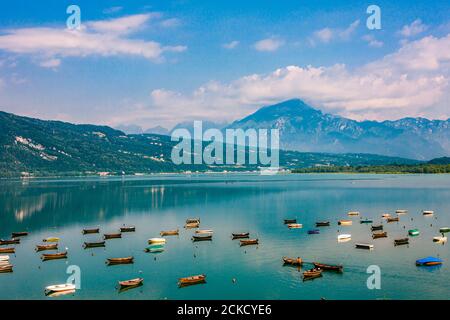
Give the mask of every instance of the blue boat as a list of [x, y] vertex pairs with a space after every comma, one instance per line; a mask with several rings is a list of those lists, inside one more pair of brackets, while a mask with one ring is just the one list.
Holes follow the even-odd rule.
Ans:
[[433, 257], [430, 256], [430, 257], [423, 258], [418, 260], [416, 260], [416, 266], [431, 266], [440, 265], [444, 262], [441, 259]]
[[316, 229], [311, 229], [313, 230], [308, 230], [308, 234], [319, 234], [320, 232], [320, 230]]

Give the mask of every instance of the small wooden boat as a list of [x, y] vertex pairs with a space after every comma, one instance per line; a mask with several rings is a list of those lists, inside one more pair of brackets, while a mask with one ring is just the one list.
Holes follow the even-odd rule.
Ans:
[[350, 211], [349, 213], [348, 211], [348, 216], [359, 216], [360, 214], [360, 212], [356, 211]]
[[410, 229], [409, 231], [408, 229], [408, 234], [411, 236], [418, 236], [420, 233], [421, 232], [417, 229]]
[[209, 229], [205, 229], [203, 230], [196, 230], [195, 233], [198, 234], [213, 234], [213, 230]]
[[76, 290], [76, 286], [73, 284], [66, 283], [64, 284], [55, 285], [47, 286], [45, 289], [45, 294], [48, 295], [49, 295], [56, 292], [61, 292], [72, 291]]
[[60, 252], [62, 253], [48, 254], [42, 254], [41, 259], [44, 261], [51, 260], [62, 259], [66, 259], [67, 257], [67, 252]]
[[103, 241], [100, 241], [98, 242], [84, 242], [83, 247], [85, 248], [83, 249], [94, 248], [101, 247], [105, 247], [105, 243], [107, 242]]
[[416, 260], [416, 266], [433, 266], [440, 265], [444, 262], [441, 259], [433, 257], [430, 256], [430, 257], [423, 258], [418, 260]]
[[360, 224], [366, 224], [373, 223], [373, 220], [371, 219], [361, 219], [360, 222]]
[[129, 264], [132, 264], [134, 261], [134, 257], [130, 256], [131, 257], [117, 258], [107, 258], [106, 264], [109, 265]]
[[186, 220], [186, 224], [195, 223], [201, 224], [200, 223], [200, 218], [189, 218]]
[[322, 277], [322, 270], [318, 268], [314, 268], [303, 272], [303, 281], [310, 280], [320, 277]]
[[240, 246], [257, 245], [259, 244], [259, 240], [257, 239], [250, 239], [248, 240], [240, 240]]
[[284, 224], [293, 224], [297, 223], [297, 219], [284, 219]]
[[374, 239], [385, 238], [389, 237], [387, 235], [387, 232], [373, 232], [372, 237]]
[[9, 264], [4, 265], [0, 266], [0, 273], [8, 273], [13, 272], [13, 265]]
[[316, 262], [313, 262], [313, 266], [314, 264], [315, 268], [318, 268], [322, 270], [329, 271], [333, 271], [341, 273], [343, 272], [343, 266], [341, 265], [329, 265]]
[[248, 232], [244, 233], [232, 233], [232, 237], [233, 241], [235, 239], [240, 239], [249, 238], [250, 233]]
[[389, 217], [388, 219], [387, 217], [387, 222], [389, 223], [393, 222], [397, 222], [399, 221], [399, 217]]
[[394, 242], [394, 246], [402, 245], [406, 245], [409, 244], [409, 238], [404, 238], [400, 239], [395, 239]]
[[284, 264], [284, 265], [301, 266], [303, 265], [303, 261], [300, 257], [294, 258], [283, 257], [282, 259]]
[[198, 284], [207, 282], [206, 281], [206, 275], [202, 274], [201, 275], [197, 275], [188, 277], [180, 278], [178, 280], [178, 286], [180, 287]]
[[5, 239], [0, 240], [0, 245], [7, 245], [16, 244], [20, 244], [20, 238], [12, 238], [14, 239], [10, 239], [4, 240]]
[[197, 228], [201, 225], [200, 224], [199, 222], [193, 222], [191, 223], [186, 223], [184, 227], [184, 228], [188, 229]]
[[177, 230], [172, 230], [162, 231], [160, 232], [160, 236], [170, 236], [179, 235], [179, 229], [175, 229]]
[[28, 232], [12, 232], [11, 237], [12, 238], [14, 238], [26, 236], [28, 235]]
[[100, 229], [98, 228], [94, 228], [90, 229], [83, 229], [82, 233], [85, 234], [95, 234], [99, 233]]
[[5, 266], [10, 264], [10, 262], [8, 261], [0, 261], [0, 266]]
[[118, 282], [119, 286], [119, 289], [123, 291], [123, 289], [129, 289], [141, 286], [143, 283], [144, 279], [142, 278], [138, 278], [134, 279], [128, 280]]
[[439, 229], [439, 232], [442, 233], [446, 233], [450, 232], [450, 227], [443, 227]]
[[122, 234], [120, 233], [115, 233], [111, 234], [104, 234], [103, 238], [106, 240], [110, 239], [114, 239], [121, 238], [122, 236]]
[[425, 210], [424, 212], [423, 210], [423, 215], [426, 216], [430, 216], [434, 215], [434, 211], [429, 210]]
[[166, 243], [166, 239], [162, 238], [150, 238], [152, 239], [148, 239], [148, 244], [164, 244]]
[[10, 259], [9, 255], [3, 255], [1, 256], [0, 257], [0, 261], [9, 261], [9, 257]]
[[408, 212], [408, 210], [402, 209], [397, 209], [396, 212], [397, 215], [407, 214]]
[[60, 239], [57, 237], [50, 237], [43, 239], [43, 242], [59, 242]]
[[338, 241], [342, 242], [347, 241], [351, 239], [351, 234], [340, 234], [342, 235], [338, 235], [337, 240], [338, 238]]
[[211, 241], [212, 239], [212, 235], [210, 234], [204, 234], [206, 235], [202, 235], [196, 236], [197, 235], [192, 236], [192, 240], [193, 242], [202, 241]]
[[303, 227], [302, 224], [296, 223], [290, 223], [292, 224], [287, 224], [287, 227], [290, 229], [299, 229]]
[[135, 232], [136, 228], [135, 226], [122, 226], [124, 227], [120, 227], [120, 232]]
[[447, 242], [447, 237], [443, 236], [435, 236], [437, 237], [433, 237], [433, 242], [439, 243], [443, 243]]
[[311, 234], [319, 234], [320, 232], [320, 230], [316, 229], [311, 229], [313, 230], [308, 230], [308, 232], [306, 233]]
[[152, 245], [144, 249], [145, 252], [150, 253], [160, 253], [164, 251], [165, 249], [163, 244], [158, 244], [156, 245]]
[[382, 215], [383, 216], [381, 217], [386, 219], [392, 216], [388, 213], [383, 213]]
[[316, 227], [319, 227], [330, 226], [330, 222], [328, 221], [319, 221], [321, 222], [316, 222]]
[[6, 248], [0, 248], [0, 253], [15, 253], [15, 248], [13, 247], [10, 247]]
[[371, 231], [378, 231], [383, 230], [383, 225], [372, 225], [371, 227]]
[[356, 245], [355, 243], [355, 248], [360, 249], [365, 249], [370, 250], [374, 249], [374, 245], [373, 244], [357, 243]]
[[339, 220], [338, 223], [339, 224], [337, 225], [348, 226], [352, 225], [352, 220]]
[[47, 245], [36, 245], [36, 249], [34, 249], [38, 252], [40, 251], [53, 250], [57, 250], [58, 248], [58, 244], [51, 244]]

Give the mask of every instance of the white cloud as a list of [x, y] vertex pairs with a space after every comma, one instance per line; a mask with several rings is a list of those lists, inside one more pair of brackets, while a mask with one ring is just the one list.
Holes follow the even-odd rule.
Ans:
[[106, 14], [112, 14], [117, 13], [123, 10], [123, 7], [119, 6], [115, 6], [113, 7], [107, 8], [103, 10], [103, 13]]
[[166, 19], [162, 21], [161, 22], [161, 26], [165, 28], [172, 28], [177, 27], [181, 25], [181, 20], [177, 18], [168, 18], [170, 19]]
[[272, 38], [263, 39], [259, 41], [258, 41], [254, 44], [254, 48], [258, 51], [272, 52], [277, 50], [282, 46], [284, 45], [284, 41], [278, 38], [276, 38], [272, 37]]
[[384, 44], [383, 42], [378, 40], [372, 35], [368, 35], [370, 34], [363, 36], [362, 39], [367, 42], [369, 46], [375, 48], [379, 48], [383, 46]]
[[239, 45], [239, 41], [233, 40], [235, 41], [232, 41], [228, 43], [222, 44], [223, 48], [228, 49], [233, 49], [237, 47]]
[[419, 34], [427, 30], [428, 26], [422, 23], [421, 19], [417, 19], [414, 21], [409, 25], [405, 25], [398, 33], [403, 36], [406, 37], [411, 37]]
[[140, 14], [113, 19], [89, 22], [84, 23], [80, 30], [71, 30], [64, 28], [58, 28], [42, 27], [7, 30], [0, 37], [0, 50], [21, 54], [25, 54], [40, 57], [42, 66], [47, 67], [50, 60], [53, 67], [63, 57], [84, 57], [92, 55], [107, 56], [129, 55], [140, 56], [155, 62], [160, 62], [164, 60], [163, 53], [168, 52], [181, 52], [186, 50], [186, 46], [164, 46], [157, 42], [128, 38], [127, 36], [141, 29], [155, 14]]
[[309, 43], [314, 46], [317, 42], [324, 43], [329, 43], [333, 41], [345, 41], [349, 40], [356, 30], [361, 21], [357, 20], [350, 24], [347, 28], [343, 29], [339, 28], [331, 28], [327, 27], [316, 31], [313, 34], [309, 39]]
[[[428, 37], [408, 43], [397, 51], [360, 68], [351, 70], [344, 65], [336, 65], [328, 67], [298, 66], [289, 66], [278, 69], [268, 74], [252, 74], [228, 83], [208, 82], [188, 95], [161, 88], [151, 91], [151, 105], [128, 114], [127, 122], [152, 119], [152, 122], [169, 126], [181, 120], [205, 119], [212, 120], [231, 121], [247, 115], [263, 105], [297, 97], [301, 98], [319, 108], [356, 119], [389, 119], [407, 116], [424, 116], [438, 118], [448, 118], [450, 114], [448, 103], [450, 87], [450, 34], [442, 38]], [[175, 121], [173, 114], [178, 115]]]
[[42, 61], [38, 64], [42, 67], [49, 68], [56, 68], [60, 66], [61, 62], [61, 60], [60, 59], [52, 58], [53, 59], [45, 60]]

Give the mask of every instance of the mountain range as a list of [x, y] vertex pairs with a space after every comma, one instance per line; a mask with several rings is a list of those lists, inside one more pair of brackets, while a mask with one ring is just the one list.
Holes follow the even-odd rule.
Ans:
[[280, 145], [282, 149], [306, 152], [355, 153], [368, 153], [424, 160], [450, 155], [450, 120], [430, 120], [423, 118], [405, 118], [394, 121], [357, 121], [339, 116], [325, 113], [310, 106], [301, 100], [293, 99], [273, 105], [264, 107], [252, 114], [240, 120], [234, 122], [227, 128], [239, 128], [243, 129], [256, 128], [277, 128], [280, 132]]

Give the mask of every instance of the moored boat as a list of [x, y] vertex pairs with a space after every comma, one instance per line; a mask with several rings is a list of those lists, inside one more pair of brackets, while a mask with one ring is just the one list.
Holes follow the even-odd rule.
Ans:
[[309, 229], [307, 233], [310, 234], [319, 234], [320, 232], [320, 230], [316, 229], [311, 229], [310, 231]]
[[387, 232], [373, 232], [372, 237], [373, 239], [386, 238], [387, 238]]
[[122, 226], [124, 227], [120, 227], [120, 232], [124, 233], [127, 232], [134, 232], [136, 231], [136, 227], [134, 226]]
[[151, 238], [149, 239], [148, 240], [148, 244], [164, 244], [166, 243], [166, 239], [162, 238]]
[[46, 295], [49, 295], [56, 292], [61, 292], [72, 291], [76, 290], [76, 286], [73, 284], [72, 284], [67, 283], [63, 284], [47, 286], [44, 291]]
[[196, 230], [195, 233], [198, 234], [213, 234], [214, 231], [210, 229], [204, 229], [202, 230]]
[[315, 267], [325, 271], [333, 271], [341, 273], [343, 272], [343, 266], [341, 265], [329, 265], [316, 262], [313, 262], [313, 264]]
[[398, 222], [399, 221], [399, 217], [388, 217], [387, 220], [388, 223], [394, 222]]
[[184, 227], [186, 229], [190, 229], [197, 228], [201, 225], [200, 224], [199, 222], [192, 222], [190, 223], [186, 223]]
[[9, 257], [10, 259], [9, 255], [3, 255], [1, 256], [0, 257], [0, 261], [9, 261]]
[[355, 248], [360, 249], [365, 249], [370, 250], [374, 249], [374, 245], [372, 244], [360, 243], [356, 243], [355, 246]]
[[212, 235], [210, 234], [203, 234], [201, 235], [195, 235], [191, 237], [193, 238], [191, 238], [193, 242], [202, 241], [211, 241], [212, 239]]
[[443, 227], [439, 229], [439, 232], [442, 233], [446, 233], [450, 232], [450, 227]]
[[303, 272], [303, 281], [310, 280], [320, 277], [322, 277], [322, 270], [318, 268], [314, 268]]
[[44, 261], [51, 260], [62, 259], [66, 259], [67, 257], [67, 251], [65, 252], [58, 253], [52, 254], [42, 254], [41, 259]]
[[129, 280], [121, 281], [118, 282], [120, 291], [124, 291], [124, 289], [129, 289], [138, 287], [142, 285], [143, 285], [144, 278], [137, 278]]
[[359, 216], [360, 214], [360, 212], [356, 211], [350, 211], [349, 213], [348, 211], [348, 216]]
[[247, 240], [240, 240], [240, 246], [257, 245], [259, 244], [259, 239], [251, 239]]
[[408, 210], [402, 209], [397, 209], [396, 212], [397, 215], [407, 214], [408, 212]]
[[339, 224], [337, 225], [348, 226], [352, 225], [352, 220], [339, 220], [338, 223]]
[[378, 231], [383, 230], [383, 225], [372, 225], [371, 227], [371, 231]]
[[302, 224], [296, 223], [289, 223], [291, 224], [287, 224], [287, 227], [290, 229], [298, 229], [302, 228]]
[[0, 248], [0, 253], [15, 253], [15, 248], [13, 247], [10, 247], [6, 248]]
[[99, 233], [100, 229], [98, 228], [94, 228], [90, 229], [83, 229], [82, 233], [85, 234], [94, 234]]
[[318, 221], [320, 222], [316, 222], [316, 227], [330, 226], [330, 222], [328, 221]]
[[170, 236], [179, 235], [179, 229], [175, 229], [177, 230], [170, 230], [162, 231], [160, 232], [160, 236]]
[[43, 239], [43, 242], [59, 242], [60, 239], [57, 237], [50, 237]]
[[409, 243], [409, 238], [403, 238], [399, 239], [395, 239], [394, 242], [394, 246], [403, 245], [408, 245]]
[[7, 245], [16, 244], [20, 244], [20, 238], [15, 238], [11, 239], [1, 239], [0, 241], [0, 245]]
[[14, 238], [26, 236], [28, 235], [28, 232], [12, 232], [11, 237], [12, 238]]
[[282, 259], [284, 264], [287, 265], [298, 266], [302, 266], [303, 264], [303, 262], [301, 258], [300, 257], [294, 258], [283, 257]]
[[240, 239], [249, 238], [250, 233], [248, 232], [244, 232], [246, 233], [232, 233], [232, 237], [233, 241], [235, 239]]
[[97, 242], [84, 242], [83, 247], [85, 248], [83, 249], [94, 248], [101, 247], [105, 247], [105, 243], [107, 242], [103, 241], [99, 241]]
[[0, 268], [0, 273], [8, 273], [13, 272], [13, 265], [9, 264], [4, 264], [6, 265], [1, 265]]
[[297, 219], [284, 219], [284, 224], [293, 224], [297, 223]]
[[339, 242], [344, 242], [350, 240], [351, 240], [351, 234], [339, 234], [337, 238]]
[[437, 237], [433, 237], [433, 242], [439, 243], [443, 243], [447, 242], [447, 237], [445, 236], [435, 236]]
[[416, 266], [432, 266], [441, 265], [443, 262], [443, 260], [435, 257], [430, 257], [432, 256], [416, 260]]
[[112, 233], [110, 234], [104, 234], [103, 236], [104, 240], [114, 239], [121, 238], [122, 238], [122, 234], [120, 233]]
[[156, 245], [151, 245], [144, 250], [145, 252], [150, 253], [160, 253], [164, 251], [165, 249], [164, 244], [154, 244]]
[[180, 287], [198, 284], [207, 282], [206, 281], [206, 275], [202, 274], [199, 275], [191, 276], [178, 279], [178, 286]]
[[430, 216], [434, 215], [434, 211], [429, 210], [425, 210], [422, 212], [424, 216]]
[[387, 213], [383, 213], [382, 216], [382, 218], [388, 219], [387, 218], [391, 217], [391, 214]]
[[366, 224], [373, 223], [373, 220], [371, 219], [361, 219], [360, 222], [360, 224]]
[[36, 249], [34, 249], [38, 252], [41, 251], [52, 250], [56, 250], [58, 249], [58, 245], [56, 242], [55, 244], [41, 245], [36, 245]]
[[130, 256], [131, 257], [117, 258], [107, 258], [106, 264], [109, 265], [127, 264], [132, 264], [134, 261], [134, 257]]
[[417, 229], [410, 229], [409, 231], [408, 229], [408, 234], [411, 236], [418, 236], [420, 233], [421, 232]]
[[200, 218], [189, 218], [187, 219], [186, 220], [186, 224], [195, 223], [201, 224], [200, 223]]

